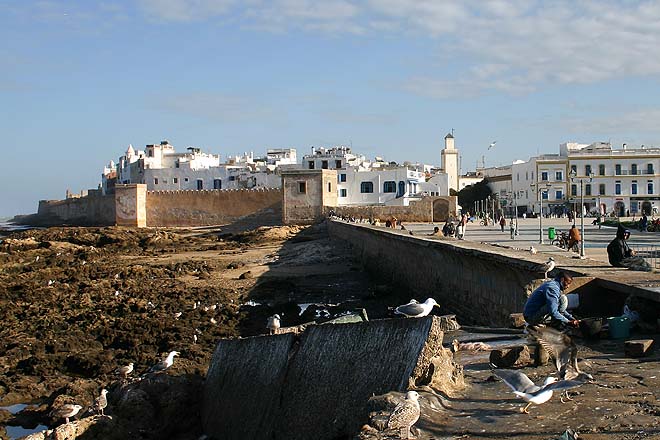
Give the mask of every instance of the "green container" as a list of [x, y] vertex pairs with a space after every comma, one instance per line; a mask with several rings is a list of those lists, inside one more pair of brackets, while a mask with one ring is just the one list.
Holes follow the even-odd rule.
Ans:
[[549, 227], [548, 230], [548, 239], [552, 240], [555, 239], [556, 235], [556, 231], [554, 227]]
[[607, 321], [609, 328], [609, 334], [612, 339], [621, 339], [629, 337], [630, 329], [630, 320], [626, 317], [609, 317]]

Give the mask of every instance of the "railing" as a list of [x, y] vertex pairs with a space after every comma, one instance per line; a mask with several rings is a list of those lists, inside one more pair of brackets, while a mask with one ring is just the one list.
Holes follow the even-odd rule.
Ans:
[[660, 270], [660, 245], [631, 245], [631, 249], [635, 250], [635, 255], [644, 258], [647, 263], [655, 270]]

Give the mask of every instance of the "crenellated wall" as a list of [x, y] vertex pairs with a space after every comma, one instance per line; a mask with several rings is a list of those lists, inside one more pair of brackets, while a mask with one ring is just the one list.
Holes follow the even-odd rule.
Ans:
[[277, 221], [281, 219], [282, 193], [281, 189], [246, 189], [244, 190], [193, 190], [171, 191], [148, 191], [146, 197], [146, 212], [147, 226], [151, 227], [170, 226], [197, 226], [225, 224], [249, 215], [258, 214], [265, 217], [275, 217]]

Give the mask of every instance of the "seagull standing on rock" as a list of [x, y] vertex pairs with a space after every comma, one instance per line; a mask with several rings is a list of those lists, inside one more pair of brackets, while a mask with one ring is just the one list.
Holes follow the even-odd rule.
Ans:
[[50, 413], [51, 416], [57, 419], [65, 418], [65, 423], [69, 423], [69, 418], [75, 416], [82, 409], [82, 405], [72, 404], [65, 404], [60, 407], [52, 410]]
[[132, 372], [134, 368], [134, 363], [132, 362], [127, 365], [121, 367], [116, 370], [116, 371], [121, 377], [122, 379], [126, 379], [128, 375], [130, 375]]
[[548, 277], [548, 273], [552, 271], [555, 267], [556, 266], [555, 261], [553, 257], [549, 257], [548, 261], [538, 266], [537, 267], [538, 272], [544, 272], [544, 278], [547, 279]]
[[106, 389], [102, 389], [99, 396], [95, 399], [94, 408], [95, 410], [101, 414], [101, 416], [104, 416], [104, 410], [107, 406], [107, 398], [106, 396], [108, 392]]
[[278, 313], [268, 318], [267, 323], [267, 328], [268, 328], [271, 335], [276, 334], [280, 328], [281, 326], [281, 318]]
[[408, 391], [405, 400], [398, 404], [390, 416], [387, 425], [387, 429], [399, 429], [400, 433], [399, 437], [402, 439], [410, 439], [410, 429], [418, 420], [420, 416], [419, 394], [415, 391]]
[[429, 315], [434, 306], [440, 307], [433, 298], [429, 298], [423, 303], [418, 303], [414, 300], [406, 304], [398, 306], [393, 313], [404, 315], [407, 317], [423, 317]]
[[180, 354], [178, 351], [172, 351], [166, 356], [167, 357], [150, 368], [149, 373], [156, 373], [164, 371], [171, 367], [173, 365], [174, 357]]

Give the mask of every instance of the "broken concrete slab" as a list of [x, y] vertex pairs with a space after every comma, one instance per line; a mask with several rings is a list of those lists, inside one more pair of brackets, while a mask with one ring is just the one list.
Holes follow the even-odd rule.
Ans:
[[[453, 394], [454, 389], [462, 386], [462, 368], [453, 363], [451, 353], [442, 347], [443, 334], [436, 316], [414, 319], [389, 319], [358, 323], [310, 326], [300, 335], [291, 334], [220, 341], [212, 360], [205, 387], [202, 420], [205, 432], [214, 438], [231, 439], [331, 439], [352, 436], [367, 420], [367, 403], [371, 396], [392, 391], [405, 391], [410, 387], [430, 384], [447, 394]], [[332, 407], [332, 417], [327, 416]]]

